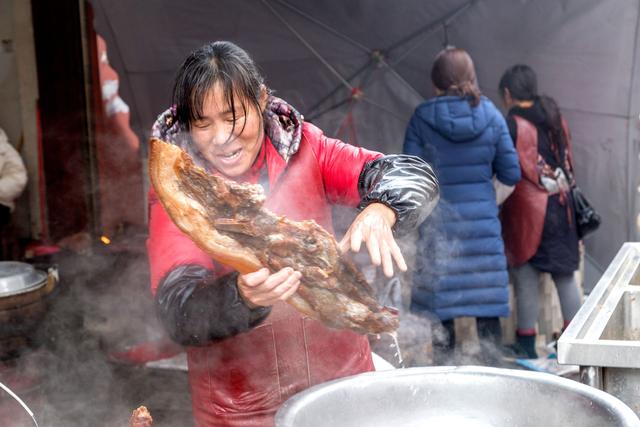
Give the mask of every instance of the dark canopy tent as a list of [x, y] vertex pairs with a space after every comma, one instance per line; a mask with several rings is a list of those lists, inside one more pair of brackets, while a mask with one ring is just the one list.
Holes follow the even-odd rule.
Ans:
[[587, 240], [587, 281], [592, 280], [610, 261], [624, 241], [637, 239], [640, 122], [639, 35], [638, 30], [640, 1], [634, 0], [451, 0], [417, 1], [355, 0], [345, 1], [313, 0], [193, 0], [177, 2], [168, 0], [93, 0], [96, 31], [106, 39], [110, 61], [121, 77], [121, 94], [131, 108], [132, 129], [145, 141], [155, 116], [169, 106], [173, 75], [186, 53], [210, 40], [231, 39], [252, 54], [266, 76], [268, 85], [331, 136], [337, 136], [352, 143], [387, 152], [400, 151], [405, 127], [417, 103], [432, 95], [428, 76], [433, 57], [447, 43], [467, 49], [474, 58], [482, 91], [497, 103], [497, 83], [504, 69], [516, 63], [528, 63], [538, 72], [540, 91], [556, 98], [572, 129], [578, 181], [605, 220], [597, 234]]

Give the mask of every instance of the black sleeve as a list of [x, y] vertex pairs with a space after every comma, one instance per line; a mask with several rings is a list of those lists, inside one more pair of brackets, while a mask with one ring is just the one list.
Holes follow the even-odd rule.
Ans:
[[506, 120], [507, 124], [511, 138], [515, 147], [517, 140], [516, 142], [517, 134], [517, 123], [515, 119], [510, 115], [509, 114], [506, 118]]
[[270, 307], [249, 308], [240, 295], [236, 285], [238, 273], [234, 272], [216, 279], [212, 271], [197, 265], [186, 265], [175, 268], [161, 281], [158, 287], [155, 300], [157, 312], [172, 339], [181, 345], [205, 345], [211, 341], [231, 336], [250, 329], [265, 319], [270, 312]]
[[387, 155], [366, 163], [360, 174], [358, 186], [361, 198], [359, 209], [362, 209], [371, 203], [378, 202], [389, 206], [396, 214], [397, 219], [394, 228], [396, 235], [406, 234], [414, 229], [424, 221], [437, 204], [439, 197], [439, 185], [434, 172], [430, 165], [417, 156], [405, 155]]

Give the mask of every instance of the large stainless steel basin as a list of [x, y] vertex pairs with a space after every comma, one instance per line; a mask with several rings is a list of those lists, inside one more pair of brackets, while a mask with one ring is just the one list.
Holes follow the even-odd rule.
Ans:
[[383, 426], [507, 427], [561, 427], [574, 426], [589, 427], [640, 426], [640, 421], [630, 408], [614, 397], [602, 391], [571, 380], [543, 373], [483, 367], [424, 367], [367, 373], [333, 381], [313, 387], [290, 398], [276, 414], [276, 427]]

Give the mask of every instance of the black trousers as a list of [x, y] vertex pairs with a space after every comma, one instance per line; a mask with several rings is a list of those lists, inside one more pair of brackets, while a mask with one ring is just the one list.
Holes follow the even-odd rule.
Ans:
[[0, 225], [1, 229], [5, 229], [4, 228], [9, 222], [11, 213], [10, 208], [4, 205], [0, 204]]
[[5, 254], [5, 248], [7, 240], [7, 235], [6, 237], [7, 229], [7, 225], [9, 224], [11, 212], [8, 206], [0, 204], [0, 260], [5, 260], [9, 254]]

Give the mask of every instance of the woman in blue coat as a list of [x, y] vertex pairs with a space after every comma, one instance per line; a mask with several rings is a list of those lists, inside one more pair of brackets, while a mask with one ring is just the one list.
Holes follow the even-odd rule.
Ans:
[[494, 186], [494, 179], [507, 186], [514, 186], [520, 179], [519, 161], [503, 116], [489, 99], [481, 95], [477, 83], [473, 61], [465, 50], [449, 47], [437, 55], [431, 73], [432, 82], [437, 95], [417, 107], [406, 130], [404, 153], [419, 156], [433, 165], [440, 183], [441, 193], [440, 203], [432, 215], [420, 226], [412, 294], [411, 310], [419, 314], [438, 317], [446, 332], [445, 337], [433, 340], [436, 364], [444, 362], [452, 355], [455, 341], [454, 318], [468, 316], [477, 318], [478, 333], [483, 349], [487, 344], [499, 345], [502, 337], [499, 317], [509, 316], [508, 275]]

